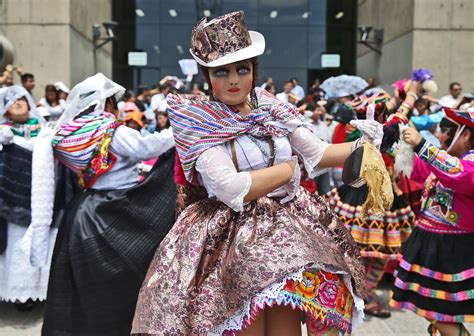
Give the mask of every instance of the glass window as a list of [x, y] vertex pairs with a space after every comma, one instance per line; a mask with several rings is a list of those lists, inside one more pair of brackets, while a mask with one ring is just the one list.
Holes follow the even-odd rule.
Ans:
[[149, 23], [147, 24], [137, 24], [136, 29], [136, 50], [142, 50], [147, 52], [147, 61], [149, 66], [159, 66], [161, 58], [160, 35], [160, 29], [158, 24], [153, 24]]
[[198, 19], [198, 15], [196, 9], [195, 1], [183, 0], [150, 0], [158, 7], [160, 12], [159, 15], [160, 19], [163, 24], [187, 24], [194, 25]]
[[259, 0], [258, 17], [258, 24], [276, 25], [280, 26], [289, 24], [294, 25], [308, 25], [308, 0]]
[[262, 62], [265, 66], [269, 66], [273, 67], [277, 66], [298, 68], [300, 67], [305, 68], [307, 63], [307, 58], [308, 38], [307, 29], [303, 27], [293, 26], [275, 26], [261, 25], [258, 30], [265, 36], [266, 44], [266, 48], [265, 52], [261, 57]]
[[192, 25], [163, 25], [161, 29], [161, 42], [160, 47], [161, 51], [160, 55], [161, 61], [161, 66], [178, 66], [178, 60], [185, 58], [190, 58], [191, 56], [189, 52], [191, 36]]

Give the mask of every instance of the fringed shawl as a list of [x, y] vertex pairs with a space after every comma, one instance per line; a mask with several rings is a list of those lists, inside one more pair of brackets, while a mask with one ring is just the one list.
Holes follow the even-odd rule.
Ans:
[[55, 153], [62, 163], [69, 168], [79, 176], [79, 183], [86, 189], [91, 187], [99, 176], [106, 172], [112, 167], [116, 160], [114, 156], [109, 150], [113, 135], [117, 127], [121, 125], [112, 114], [105, 112], [98, 113], [93, 112], [75, 119], [68, 123], [61, 125], [54, 136], [52, 142]]

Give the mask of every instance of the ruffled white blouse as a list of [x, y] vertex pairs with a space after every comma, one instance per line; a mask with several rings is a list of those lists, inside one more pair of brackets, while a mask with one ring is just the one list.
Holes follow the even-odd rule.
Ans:
[[[270, 153], [270, 146], [266, 140], [254, 138], [258, 145], [247, 135], [242, 135], [235, 140], [235, 153], [240, 172], [235, 166], [232, 159], [232, 151], [229, 143], [211, 148], [200, 155], [196, 163], [196, 169], [198, 173], [198, 177], [206, 189], [210, 197], [214, 196], [235, 211], [243, 211], [244, 199], [250, 189], [252, 182], [250, 171], [266, 168], [268, 160], [263, 152]], [[308, 174], [312, 178], [325, 173], [329, 168], [319, 168], [318, 165], [329, 144], [319, 139], [308, 127], [298, 127], [293, 129], [287, 137], [273, 137], [275, 145], [275, 165], [286, 161], [299, 159], [303, 164]], [[266, 196], [271, 197], [283, 197], [281, 203], [287, 202], [294, 198], [298, 189], [300, 181], [300, 166], [296, 165], [292, 180], [286, 185], [278, 188]]]

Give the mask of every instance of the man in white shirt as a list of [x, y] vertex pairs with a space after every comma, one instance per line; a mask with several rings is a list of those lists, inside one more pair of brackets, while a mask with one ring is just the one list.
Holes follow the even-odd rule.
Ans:
[[289, 102], [289, 99], [288, 95], [292, 92], [291, 91], [294, 87], [294, 85], [292, 81], [286, 81], [284, 85], [284, 91], [276, 95], [276, 98], [281, 101], [287, 103]]
[[274, 84], [273, 81], [272, 77], [267, 77], [265, 81], [260, 87], [268, 91], [269, 87]]
[[301, 99], [305, 97], [305, 93], [303, 88], [299, 85], [298, 81], [296, 78], [292, 78], [291, 81], [293, 83], [294, 87], [291, 91], [292, 93]]
[[439, 105], [444, 106], [442, 107], [456, 108], [462, 99], [462, 98], [461, 94], [462, 90], [461, 84], [457, 82], [452, 82], [449, 86], [450, 95], [445, 96], [439, 99]]

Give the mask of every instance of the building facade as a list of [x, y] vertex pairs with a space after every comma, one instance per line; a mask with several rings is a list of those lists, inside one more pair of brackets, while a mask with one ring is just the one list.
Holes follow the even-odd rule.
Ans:
[[474, 92], [474, 1], [470, 0], [358, 0], [358, 24], [384, 28], [384, 39], [380, 55], [359, 43], [357, 49], [357, 74], [363, 77], [374, 77], [377, 83], [390, 84], [403, 77], [409, 78], [412, 69], [422, 67], [430, 69], [434, 74], [439, 87], [439, 95], [447, 94], [449, 83], [456, 81], [461, 83], [465, 92]]
[[[178, 64], [179, 59], [191, 58], [189, 51], [192, 27], [204, 16], [213, 17], [232, 11], [243, 10], [248, 28], [262, 33], [266, 40], [266, 51], [259, 59], [260, 74], [261, 82], [267, 76], [272, 76], [280, 92], [285, 81], [293, 77], [298, 79], [304, 89], [317, 77], [322, 78], [341, 73], [355, 73], [355, 52], [356, 2], [349, 0], [334, 1], [328, 0], [255, 0], [251, 1], [237, 0], [145, 0], [125, 1], [115, 0], [114, 4], [113, 17], [119, 24], [117, 31], [118, 38], [114, 45], [114, 78], [128, 87], [132, 87], [139, 83], [154, 85], [165, 75], [177, 75], [184, 78]], [[127, 55], [129, 51], [143, 51], [147, 53], [147, 65], [139, 68], [130, 68], [127, 63]], [[324, 68], [321, 63], [321, 54], [340, 54], [340, 66], [333, 68]]]
[[[13, 49], [13, 65], [22, 68], [24, 72], [33, 73], [37, 80], [37, 85], [34, 91], [35, 98], [39, 99], [44, 93], [44, 86], [60, 80], [70, 87], [94, 73], [92, 30], [92, 25], [110, 21], [112, 16], [112, 0], [0, 0], [0, 35], [9, 41]], [[107, 45], [97, 51], [97, 71], [101, 71], [108, 76], [112, 76], [112, 45]], [[15, 83], [19, 83], [20, 79], [16, 76]]]

